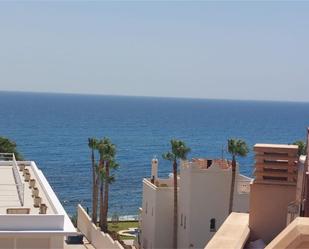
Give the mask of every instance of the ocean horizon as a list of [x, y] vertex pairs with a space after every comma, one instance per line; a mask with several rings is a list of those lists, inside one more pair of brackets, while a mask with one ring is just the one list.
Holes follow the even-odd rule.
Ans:
[[112, 184], [110, 192], [110, 215], [116, 213], [120, 215], [136, 215], [141, 204], [142, 192], [142, 178], [150, 176], [150, 161], [155, 155], [159, 160], [159, 176], [166, 178], [171, 170], [170, 163], [162, 159], [161, 155], [169, 149], [169, 139], [174, 138], [183, 139], [192, 150], [188, 158], [197, 157], [220, 158], [231, 158], [225, 149], [228, 138], [240, 138], [246, 140], [251, 149], [247, 157], [239, 159], [241, 173], [247, 176], [252, 176], [254, 159], [251, 147], [256, 143], [291, 143], [297, 140], [305, 140], [306, 128], [309, 124], [309, 102], [291, 102], [232, 100], [152, 97], [69, 94], [17, 92], [0, 92], [0, 103], [2, 111], [2, 118], [0, 124], [0, 135], [15, 141], [18, 145], [18, 149], [26, 159], [35, 161], [42, 170], [67, 211], [71, 215], [75, 213], [76, 206], [79, 202], [85, 207], [91, 208], [91, 170], [90, 151], [88, 147], [88, 137], [109, 137], [117, 146], [117, 160], [120, 166], [116, 173], [116, 181]]

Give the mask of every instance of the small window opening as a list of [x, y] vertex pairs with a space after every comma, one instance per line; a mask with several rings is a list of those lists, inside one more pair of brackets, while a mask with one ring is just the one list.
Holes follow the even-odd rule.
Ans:
[[215, 232], [216, 230], [216, 219], [214, 218], [213, 217], [210, 221], [210, 232]]

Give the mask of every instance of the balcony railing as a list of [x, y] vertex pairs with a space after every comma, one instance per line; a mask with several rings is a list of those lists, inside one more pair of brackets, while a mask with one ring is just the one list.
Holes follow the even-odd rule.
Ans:
[[4, 161], [8, 163], [9, 166], [12, 166], [13, 174], [15, 182], [16, 190], [17, 188], [18, 196], [22, 207], [24, 204], [24, 184], [19, 173], [19, 169], [14, 153], [0, 153], [0, 161]]
[[287, 212], [287, 225], [291, 223], [294, 219], [298, 217], [300, 212], [300, 205], [295, 201], [293, 202], [292, 202], [288, 205]]

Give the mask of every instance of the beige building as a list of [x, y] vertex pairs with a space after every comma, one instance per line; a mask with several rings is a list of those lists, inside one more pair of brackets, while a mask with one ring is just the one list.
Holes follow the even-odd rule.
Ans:
[[253, 147], [256, 154], [255, 175], [255, 179], [251, 185], [250, 206], [250, 214], [233, 213], [228, 217], [214, 237], [210, 241], [205, 248], [209, 249], [226, 248], [265, 248], [269, 249], [304, 248], [309, 248], [309, 228], [308, 197], [308, 155], [298, 157], [298, 146], [292, 145], [258, 144]]
[[250, 214], [249, 218], [250, 236], [251, 240], [261, 239], [267, 244], [279, 233], [286, 227], [287, 209], [290, 203], [296, 200], [296, 192], [298, 161], [298, 147], [294, 145], [280, 145], [258, 144], [254, 146], [256, 164], [255, 165], [255, 179], [251, 187], [252, 198], [250, 198]]
[[[178, 192], [179, 199], [178, 220], [178, 248], [204, 248], [205, 244], [209, 241], [224, 221], [228, 215], [231, 180], [231, 163], [225, 160], [198, 159], [194, 159], [190, 162], [186, 161], [181, 162], [178, 180], [179, 187]], [[152, 160], [152, 169], [151, 178], [143, 180], [143, 199], [141, 217], [141, 231], [139, 237], [139, 246], [144, 249], [149, 248], [172, 248], [173, 216], [173, 176], [163, 179], [157, 177], [158, 159]], [[233, 210], [240, 212], [249, 212], [249, 201], [250, 183], [252, 179], [239, 174], [237, 165], [236, 184], [234, 195], [234, 205]]]
[[75, 235], [76, 231], [68, 216], [42, 172], [33, 161], [16, 162], [14, 154], [0, 154], [0, 248], [7, 249], [48, 249], [46, 248], [60, 249], [64, 248], [64, 237], [70, 235]]

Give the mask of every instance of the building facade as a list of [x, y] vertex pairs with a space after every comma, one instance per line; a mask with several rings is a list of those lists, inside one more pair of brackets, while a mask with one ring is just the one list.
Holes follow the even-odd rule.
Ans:
[[307, 148], [306, 155], [299, 155], [298, 146], [294, 145], [274, 144], [257, 144], [254, 146], [255, 156], [255, 178], [251, 185], [250, 196], [250, 210], [249, 214], [241, 213], [231, 213], [220, 228], [204, 249], [231, 248], [245, 248], [286, 249], [290, 248], [299, 249], [309, 248], [309, 219], [305, 211], [308, 204], [306, 197], [308, 192], [309, 148], [308, 149], [309, 133], [308, 131]]
[[[224, 221], [228, 215], [230, 190], [232, 177], [231, 167], [231, 163], [226, 160], [194, 159], [190, 162], [186, 161], [181, 162], [178, 182], [178, 248], [203, 248], [212, 237], [216, 231]], [[172, 248], [173, 218], [173, 175], [166, 179], [157, 178], [158, 159], [152, 161], [152, 169], [151, 178], [143, 180], [143, 198], [141, 218], [141, 230], [139, 238], [139, 242], [140, 248]], [[249, 198], [251, 178], [239, 174], [237, 166], [233, 211], [249, 212]]]

